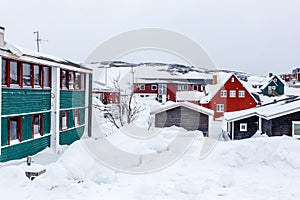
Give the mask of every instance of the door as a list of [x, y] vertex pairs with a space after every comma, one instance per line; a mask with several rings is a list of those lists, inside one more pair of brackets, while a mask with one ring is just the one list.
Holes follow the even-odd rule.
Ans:
[[158, 87], [158, 101], [161, 103], [165, 103], [167, 98], [166, 99], [167, 95], [167, 85], [165, 84], [159, 84]]

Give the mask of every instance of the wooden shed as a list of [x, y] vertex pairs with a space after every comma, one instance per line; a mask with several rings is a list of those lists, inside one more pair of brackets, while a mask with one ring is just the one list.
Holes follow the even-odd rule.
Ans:
[[234, 112], [225, 114], [225, 119], [227, 123], [227, 130], [230, 135], [232, 139], [243, 139], [252, 137], [258, 130], [261, 133], [267, 134], [269, 136], [280, 136], [284, 135], [300, 137], [300, 97], [293, 97], [286, 99], [282, 100], [254, 108], [242, 111]]
[[209, 132], [209, 127], [213, 118], [214, 111], [192, 103], [188, 102], [178, 102], [164, 106], [152, 111], [150, 115], [155, 115], [155, 127], [167, 127], [176, 126], [185, 128], [187, 130], [199, 130], [203, 132], [204, 136], [208, 136]]

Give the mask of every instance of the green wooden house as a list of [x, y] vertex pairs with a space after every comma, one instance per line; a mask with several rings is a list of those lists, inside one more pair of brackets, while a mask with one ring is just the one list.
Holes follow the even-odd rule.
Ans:
[[270, 96], [279, 96], [284, 94], [284, 86], [285, 86], [284, 82], [280, 77], [276, 75], [273, 75], [271, 76], [265, 80], [260, 88], [263, 94], [263, 95]]
[[54, 151], [58, 151], [60, 145], [70, 144], [84, 135], [91, 136], [91, 112], [92, 70], [67, 60], [17, 47], [11, 44], [4, 42], [4, 28], [0, 27], [0, 69], [2, 76], [1, 80], [0, 105], [0, 113], [1, 117], [0, 124], [1, 129], [0, 146], [0, 162], [22, 158], [34, 154], [50, 146]]

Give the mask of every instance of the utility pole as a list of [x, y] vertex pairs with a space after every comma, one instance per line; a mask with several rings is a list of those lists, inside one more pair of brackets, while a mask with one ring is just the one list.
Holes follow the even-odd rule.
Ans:
[[42, 41], [46, 41], [47, 43], [47, 40], [42, 40], [39, 35], [39, 31], [34, 31], [35, 36], [36, 34], [36, 39], [35, 39], [37, 47], [37, 52], [41, 51], [40, 50], [40, 44]]

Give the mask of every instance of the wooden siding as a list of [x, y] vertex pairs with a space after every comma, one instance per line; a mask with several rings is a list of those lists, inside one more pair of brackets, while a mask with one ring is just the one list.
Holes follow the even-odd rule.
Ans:
[[300, 121], [300, 112], [295, 112], [297, 113], [294, 113], [269, 120], [263, 120], [263, 133], [265, 133], [270, 136], [280, 136], [285, 135], [292, 136], [292, 121]]
[[85, 126], [83, 126], [78, 128], [77, 128], [60, 132], [59, 137], [59, 144], [62, 145], [69, 145], [73, 143], [74, 141], [79, 140], [82, 136], [84, 132]]
[[[259, 118], [256, 116], [252, 116], [254, 117], [251, 117], [237, 121], [234, 122], [234, 139], [244, 139], [252, 137], [257, 131], [258, 129], [258, 122]], [[240, 131], [240, 124], [243, 124], [241, 123], [246, 123], [247, 125], [247, 131]]]
[[2, 115], [18, 114], [25, 113], [34, 112], [38, 112], [50, 110], [51, 98], [51, 92], [50, 90], [38, 89], [26, 89], [6, 88], [2, 88]]
[[65, 109], [77, 107], [84, 107], [85, 105], [85, 91], [77, 90], [61, 90], [60, 93], [60, 107], [61, 109]]
[[206, 136], [208, 133], [208, 115], [203, 114], [187, 108], [181, 106], [181, 107], [174, 108], [161, 113], [156, 114], [155, 119], [155, 126], [160, 128], [165, 127], [170, 127], [174, 125], [180, 127], [182, 127], [188, 130], [199, 130], [203, 132]]
[[25, 142], [21, 142], [21, 143], [9, 146], [2, 147], [1, 151], [0, 162], [4, 162], [9, 160], [20, 159], [28, 156], [33, 155], [41, 151], [50, 146], [50, 135], [48, 135], [43, 137], [32, 140]]
[[267, 95], [271, 96], [274, 94], [269, 95], [271, 94], [268, 94], [268, 86], [274, 86], [276, 87], [275, 92], [274, 96], [275, 95], [283, 95], [284, 93], [284, 84], [276, 77], [275, 77], [272, 79], [277, 78], [277, 80], [276, 85], [272, 80], [262, 91], [264, 95]]

